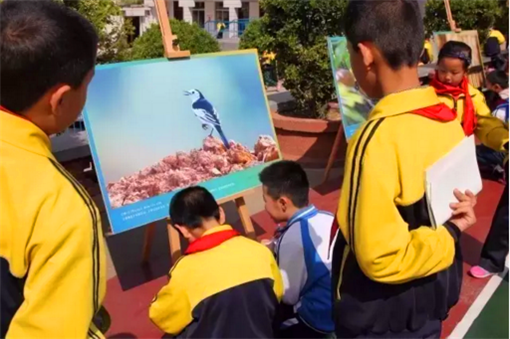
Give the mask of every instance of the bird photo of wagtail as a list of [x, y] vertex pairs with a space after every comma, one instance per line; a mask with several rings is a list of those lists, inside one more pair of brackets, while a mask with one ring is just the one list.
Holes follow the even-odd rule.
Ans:
[[219, 114], [214, 107], [204, 96], [198, 89], [192, 89], [190, 90], [184, 91], [184, 95], [190, 97], [192, 104], [192, 109], [195, 115], [199, 120], [202, 124], [202, 128], [205, 130], [211, 129], [209, 136], [213, 136], [212, 135], [215, 129], [220, 137], [226, 149], [229, 149], [229, 142], [224, 133], [221, 126], [221, 122], [219, 118]]

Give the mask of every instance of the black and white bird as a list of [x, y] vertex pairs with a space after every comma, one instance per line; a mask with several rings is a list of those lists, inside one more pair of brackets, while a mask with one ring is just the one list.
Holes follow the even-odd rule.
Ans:
[[221, 124], [218, 113], [214, 107], [204, 96], [198, 89], [193, 89], [186, 91], [184, 91], [184, 95], [189, 97], [192, 102], [192, 109], [195, 115], [200, 121], [204, 130], [211, 128], [211, 132], [210, 134], [211, 136], [215, 129], [218, 133], [226, 149], [229, 149], [229, 143], [221, 127]]

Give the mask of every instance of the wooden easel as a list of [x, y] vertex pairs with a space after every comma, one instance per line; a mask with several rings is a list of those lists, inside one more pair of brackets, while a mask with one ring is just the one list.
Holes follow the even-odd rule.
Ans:
[[447, 16], [447, 19], [449, 23], [451, 31], [457, 33], [461, 31], [461, 29], [456, 26], [456, 22], [454, 21], [453, 16], [451, 11], [450, 2], [449, 0], [444, 0], [445, 8]]
[[[329, 156], [328, 161], [326, 166], [322, 183], [324, 184], [329, 178], [329, 176], [335, 160], [336, 159], [341, 142], [346, 142], [345, 134], [343, 126], [339, 126], [339, 129], [336, 135], [331, 152]], [[339, 109], [341, 109], [341, 106], [339, 106]]]
[[[191, 51], [181, 51], [176, 41], [178, 37], [172, 33], [167, 10], [165, 0], [155, 0], [155, 5], [162, 35], [165, 57], [171, 60], [176, 59], [189, 58]], [[248, 190], [218, 201], [218, 205], [230, 201], [234, 201], [242, 223], [245, 232], [248, 237], [255, 239], [256, 236], [249, 212], [244, 199], [245, 195], [249, 194], [253, 190]], [[167, 219], [167, 224], [168, 238], [172, 262], [175, 262], [181, 255], [181, 246], [180, 235], [176, 229], [172, 227], [169, 219]], [[155, 223], [151, 223], [146, 226], [143, 247], [142, 260], [145, 264], [149, 261], [151, 248], [155, 233]]]

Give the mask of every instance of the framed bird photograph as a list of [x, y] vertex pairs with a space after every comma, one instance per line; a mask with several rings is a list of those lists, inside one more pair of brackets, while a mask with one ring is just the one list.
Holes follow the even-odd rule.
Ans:
[[342, 124], [344, 129], [346, 140], [349, 140], [356, 131], [367, 118], [374, 105], [372, 101], [366, 97], [359, 87], [352, 73], [350, 59], [347, 47], [347, 40], [343, 37], [328, 37], [328, 48], [333, 76], [342, 119]]
[[258, 174], [269, 163], [281, 158], [264, 88], [256, 50], [241, 51], [193, 56], [189, 59], [171, 61], [160, 59], [98, 66], [93, 80], [89, 88], [84, 117], [93, 159], [113, 234], [118, 233], [168, 217], [168, 205], [173, 195], [180, 189], [193, 185], [200, 185], [211, 191], [216, 199], [225, 199], [259, 186]]

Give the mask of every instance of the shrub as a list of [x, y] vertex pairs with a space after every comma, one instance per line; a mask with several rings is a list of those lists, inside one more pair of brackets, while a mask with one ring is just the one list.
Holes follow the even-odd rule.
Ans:
[[274, 52], [276, 56], [279, 76], [283, 79], [285, 88], [289, 90], [295, 99], [299, 109], [297, 113], [302, 116], [321, 118], [325, 116], [327, 103], [334, 99], [334, 87], [328, 54], [326, 37], [340, 34], [342, 30], [342, 19], [348, 0], [315, 0], [299, 1], [277, 0], [262, 0], [261, 5], [265, 13], [261, 19], [250, 24], [243, 35], [241, 42], [241, 48], [258, 48], [261, 53], [265, 50]]
[[505, 1], [498, 1], [499, 3], [500, 10], [500, 14], [496, 19], [494, 26], [504, 34], [508, 34], [509, 30], [509, 7], [507, 6]]
[[[215, 38], [196, 24], [191, 24], [174, 19], [170, 20], [172, 29], [172, 33], [178, 36], [178, 44], [182, 50], [188, 50], [193, 54], [210, 53], [220, 51], [219, 43]], [[132, 59], [147, 59], [163, 57], [164, 51], [161, 32], [158, 24], [153, 24], [148, 30], [134, 41], [132, 51]]]
[[260, 54], [269, 49], [273, 40], [271, 37], [264, 33], [263, 29], [263, 25], [262, 20], [258, 19], [250, 21], [250, 22], [244, 31], [240, 39], [239, 49], [258, 49]]
[[97, 63], [100, 64], [125, 61], [130, 59], [130, 46], [127, 38], [135, 32], [131, 22], [122, 18], [122, 9], [114, 1], [108, 0], [56, 0], [67, 6], [76, 10], [89, 20], [95, 27], [99, 37]]
[[[479, 37], [481, 45], [485, 42], [490, 28], [502, 14], [502, 8], [499, 1], [495, 0], [449, 0], [453, 18], [456, 22], [457, 27], [459, 27], [463, 30], [478, 30]], [[429, 36], [434, 32], [439, 31], [449, 31], [450, 27], [447, 18], [443, 0], [428, 0], [425, 9], [425, 16], [424, 20], [426, 35]], [[505, 19], [508, 26], [508, 15]]]

